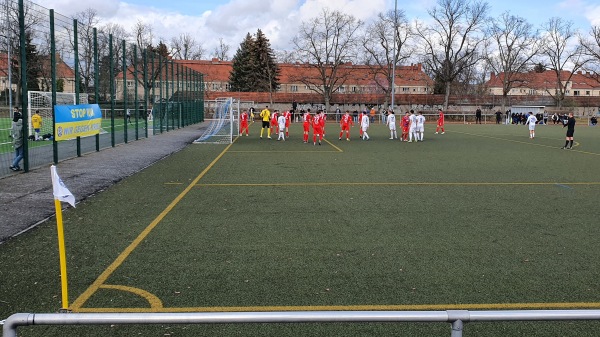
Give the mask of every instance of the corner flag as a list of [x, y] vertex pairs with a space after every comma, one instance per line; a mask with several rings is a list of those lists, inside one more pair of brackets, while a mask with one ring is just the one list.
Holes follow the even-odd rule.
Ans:
[[53, 190], [53, 194], [55, 199], [69, 203], [73, 207], [75, 207], [75, 197], [68, 189], [58, 175], [56, 168], [53, 164], [51, 167], [51, 171]]

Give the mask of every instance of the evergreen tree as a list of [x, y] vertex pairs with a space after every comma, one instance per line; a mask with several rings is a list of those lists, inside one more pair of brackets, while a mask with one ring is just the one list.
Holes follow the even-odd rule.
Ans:
[[229, 79], [230, 91], [249, 92], [254, 90], [256, 84], [256, 80], [253, 76], [254, 71], [253, 60], [251, 52], [255, 41], [249, 33], [247, 33], [246, 37], [237, 50], [232, 62], [232, 68]]
[[259, 28], [254, 38], [248, 33], [245, 39], [240, 45], [232, 62], [232, 70], [230, 74], [230, 91], [242, 91], [249, 92], [253, 91], [264, 92], [272, 92], [276, 90], [279, 84], [279, 76], [280, 70], [276, 62], [274, 54], [269, 41]]
[[[38, 54], [36, 45], [32, 43], [33, 38], [31, 31], [25, 31], [25, 42], [26, 72], [27, 80], [26, 84], [27, 90], [31, 90], [36, 91], [40, 90], [39, 83], [39, 78], [41, 75], [40, 62], [40, 58]], [[17, 49], [12, 60], [12, 73], [17, 83], [18, 88], [23, 88], [23, 82], [21, 78], [20, 67], [20, 63], [21, 57], [19, 51]]]
[[274, 54], [269, 41], [260, 29], [258, 29], [253, 47], [252, 53], [255, 60], [255, 74], [257, 82], [256, 87], [256, 91], [269, 92], [275, 91], [279, 84], [279, 78], [280, 70], [276, 62]]

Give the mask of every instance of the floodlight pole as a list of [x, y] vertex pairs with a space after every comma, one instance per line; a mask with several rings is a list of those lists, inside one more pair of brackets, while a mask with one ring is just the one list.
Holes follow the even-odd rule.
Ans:
[[397, 0], [395, 0], [394, 19], [394, 29], [393, 33], [394, 37], [393, 42], [393, 56], [392, 79], [391, 102], [391, 107], [393, 111], [395, 108], [395, 71], [397, 59], [396, 46], [397, 41], [396, 40], [396, 33], [398, 28], [398, 24], [397, 19], [398, 21], [397, 12]]

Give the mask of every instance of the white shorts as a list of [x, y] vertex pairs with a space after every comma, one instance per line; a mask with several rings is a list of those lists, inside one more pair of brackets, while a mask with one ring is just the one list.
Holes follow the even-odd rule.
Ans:
[[529, 125], [529, 130], [531, 131], [535, 130], [535, 124], [531, 125]]
[[416, 127], [413, 127], [409, 128], [409, 133], [413, 133], [416, 132]]
[[390, 132], [391, 131], [396, 131], [396, 126], [392, 124], [393, 125], [389, 125]]
[[422, 126], [417, 126], [416, 128], [416, 132], [424, 132], [424, 126], [420, 125]]
[[363, 132], [367, 131], [368, 130], [368, 126], [362, 126], [361, 129]]

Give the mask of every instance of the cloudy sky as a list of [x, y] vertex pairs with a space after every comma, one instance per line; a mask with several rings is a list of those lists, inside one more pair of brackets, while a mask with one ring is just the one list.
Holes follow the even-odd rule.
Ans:
[[[97, 11], [102, 23], [112, 22], [121, 24], [128, 30], [138, 21], [152, 24], [156, 39], [168, 40], [183, 33], [189, 33], [202, 43], [207, 52], [211, 54], [221, 37], [229, 45], [231, 57], [247, 32], [254, 33], [260, 28], [270, 40], [273, 48], [278, 50], [291, 49], [290, 41], [300, 22], [308, 20], [325, 7], [337, 9], [357, 17], [366, 22], [372, 19], [380, 12], [394, 9], [394, 0], [196, 0], [32, 0], [47, 8], [52, 8], [58, 13], [69, 16], [91, 7]], [[591, 25], [600, 25], [600, 2], [596, 0], [488, 0], [494, 17], [505, 11], [525, 18], [535, 25], [539, 25], [553, 16], [559, 16], [572, 21], [581, 31], [589, 31]], [[435, 5], [436, 0], [399, 0], [398, 8], [404, 10], [409, 19], [427, 19], [427, 9]]]

